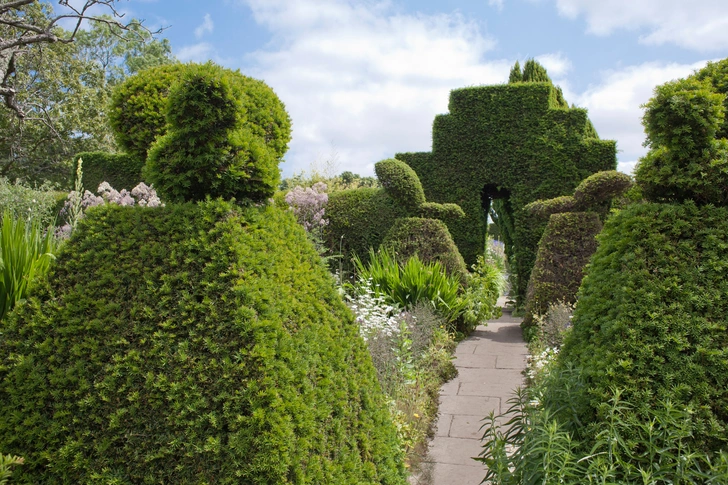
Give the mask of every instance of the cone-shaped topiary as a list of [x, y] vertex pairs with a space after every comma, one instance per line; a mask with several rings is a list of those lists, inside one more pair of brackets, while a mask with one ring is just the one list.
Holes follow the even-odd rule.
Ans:
[[517, 61], [511, 69], [509, 74], [509, 78], [508, 82], [512, 83], [523, 82], [523, 74], [520, 65], [521, 64]]
[[271, 206], [241, 208], [228, 202], [213, 201], [193, 204], [169, 204], [163, 208], [133, 208], [108, 205], [90, 209], [57, 259], [54, 271], [4, 325], [0, 348], [0, 450], [25, 457], [25, 464], [17, 469], [14, 483], [58, 485], [99, 483], [232, 484], [331, 484], [404, 485], [404, 466], [396, 435], [370, 359], [352, 315], [335, 291], [334, 283], [304, 231], [288, 211]]
[[280, 178], [278, 166], [290, 136], [289, 119], [281, 102], [264, 83], [244, 77], [239, 73], [210, 64], [189, 66], [181, 80], [173, 88], [168, 97], [166, 134], [160, 136], [150, 149], [144, 172], [146, 180], [154, 184], [161, 197], [171, 201], [185, 201], [204, 200], [207, 196], [261, 201], [273, 195]]

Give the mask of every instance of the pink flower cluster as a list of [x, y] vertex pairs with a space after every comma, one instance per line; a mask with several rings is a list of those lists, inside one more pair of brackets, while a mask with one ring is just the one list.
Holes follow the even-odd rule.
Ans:
[[[131, 192], [125, 189], [117, 192], [108, 182], [102, 182], [97, 189], [98, 196], [86, 190], [80, 200], [80, 206], [82, 210], [107, 203], [125, 206], [159, 207], [164, 205], [160, 200], [152, 186], [148, 186], [142, 182], [132, 189]], [[65, 216], [72, 214], [72, 208], [74, 204], [78, 202], [80, 195], [78, 191], [71, 191], [68, 196], [60, 215]], [[56, 236], [63, 239], [69, 238], [73, 228], [72, 223], [68, 223], [57, 228], [55, 232]], [[79, 213], [79, 218], [83, 217], [83, 213]]]
[[326, 194], [327, 186], [324, 182], [319, 182], [308, 188], [304, 188], [297, 186], [286, 194], [285, 200], [290, 207], [299, 222], [307, 232], [310, 232], [319, 229], [328, 224], [328, 220], [324, 218], [325, 212], [325, 207], [328, 201], [328, 195]]

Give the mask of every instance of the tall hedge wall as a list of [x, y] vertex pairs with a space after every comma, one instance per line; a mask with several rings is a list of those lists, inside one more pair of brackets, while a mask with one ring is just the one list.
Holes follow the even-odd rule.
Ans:
[[370, 360], [352, 316], [335, 291], [333, 282], [304, 232], [287, 211], [273, 207], [241, 208], [219, 201], [154, 208], [106, 206], [91, 209], [57, 259], [55, 269], [5, 326], [0, 344], [0, 451], [25, 457], [25, 464], [16, 470], [14, 484], [156, 483], [193, 484], [405, 484], [404, 469], [394, 430]]
[[502, 215], [504, 220], [513, 220], [513, 254], [517, 279], [517, 299], [522, 305], [538, 242], [545, 225], [544, 220], [533, 225], [523, 210], [524, 205], [538, 199], [546, 199], [571, 193], [579, 181], [600, 170], [616, 169], [616, 142], [596, 139], [585, 109], [562, 108], [558, 89], [549, 83], [516, 82], [512, 84], [458, 89], [451, 92], [449, 106], [450, 114], [436, 116], [433, 126], [433, 148], [431, 153], [400, 153], [395, 156], [411, 166], [419, 176], [428, 200], [443, 203], [456, 203], [464, 210], [466, 217], [448, 226], [466, 262], [471, 265], [483, 250], [486, 231], [486, 214], [490, 202], [481, 200], [481, 192], [486, 185], [498, 187], [509, 194], [509, 204], [499, 204], [500, 208], [507, 207], [510, 213]]
[[73, 166], [73, 181], [70, 186], [74, 186], [77, 164], [79, 158], [83, 159], [83, 174], [82, 181], [85, 189], [95, 194], [99, 185], [105, 181], [118, 190], [125, 189], [130, 190], [143, 181], [142, 172], [144, 161], [132, 155], [124, 154], [113, 154], [102, 152], [83, 152], [75, 155]]

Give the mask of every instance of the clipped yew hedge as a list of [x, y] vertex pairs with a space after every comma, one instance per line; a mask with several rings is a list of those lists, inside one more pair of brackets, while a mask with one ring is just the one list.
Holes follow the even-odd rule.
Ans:
[[[594, 172], [616, 169], [616, 149], [614, 141], [599, 140], [584, 109], [566, 107], [559, 89], [547, 81], [536, 64], [531, 61], [527, 78], [518, 70], [511, 84], [462, 88], [450, 92], [449, 114], [439, 115], [434, 119], [432, 149], [430, 153], [400, 153], [395, 156], [410, 165], [419, 177], [428, 201], [458, 204], [466, 214], [465, 218], [447, 225], [466, 263], [473, 264], [483, 250], [486, 233], [486, 216], [491, 202], [482, 198], [483, 187], [494, 186], [507, 195], [508, 204], [495, 204], [499, 221], [510, 224], [509, 228], [499, 227], [506, 238], [514, 270], [517, 275], [516, 299], [522, 306], [530, 273], [536, 258], [537, 247], [546, 221], [532, 221], [522, 208], [530, 202], [570, 194], [579, 182]], [[541, 79], [545, 82], [522, 82]]]
[[526, 314], [522, 326], [526, 328], [533, 325], [533, 316], [545, 314], [549, 304], [559, 302], [574, 303], [583, 277], [584, 269], [597, 248], [597, 236], [603, 227], [597, 212], [571, 212], [551, 215], [538, 247], [538, 255], [531, 275], [527, 292]]
[[463, 259], [454, 243], [445, 223], [435, 219], [413, 217], [414, 218], [398, 218], [381, 243], [381, 247], [391, 249], [399, 262], [403, 263], [416, 254], [422, 262], [427, 262], [439, 261], [449, 274], [458, 276], [464, 283], [467, 272], [467, 268]]
[[636, 407], [631, 414], [641, 420], [663, 399], [690, 410], [693, 417], [688, 425], [695, 445], [700, 449], [725, 450], [728, 445], [728, 290], [728, 207], [700, 206], [689, 200], [682, 204], [647, 203], [631, 205], [609, 219], [599, 237], [599, 245], [584, 278], [573, 320], [573, 329], [560, 353], [561, 364], [578, 368], [583, 379], [580, 400], [568, 403], [568, 408], [577, 412], [568, 419], [574, 423], [605, 423], [603, 403], [612, 398], [615, 387], [624, 390], [621, 398]]
[[128, 154], [114, 154], [103, 152], [83, 152], [75, 155], [73, 162], [73, 180], [70, 186], [74, 186], [78, 159], [83, 159], [83, 176], [82, 181], [85, 189], [95, 193], [99, 185], [105, 181], [118, 190], [124, 189], [131, 190], [143, 181], [142, 174], [143, 160]]
[[336, 292], [332, 280], [304, 232], [287, 211], [273, 207], [241, 208], [220, 200], [155, 208], [104, 206], [91, 209], [57, 259], [54, 270], [4, 326], [0, 347], [0, 451], [25, 457], [25, 464], [15, 469], [14, 484], [153, 483], [196, 484], [405, 484], [405, 472], [396, 437], [374, 370], [353, 317]]

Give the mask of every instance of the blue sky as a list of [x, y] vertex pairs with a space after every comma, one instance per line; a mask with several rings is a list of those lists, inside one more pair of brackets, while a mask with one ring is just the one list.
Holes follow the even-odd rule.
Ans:
[[553, 80], [563, 88], [568, 102], [587, 109], [601, 138], [617, 140], [619, 169], [629, 173], [644, 152], [640, 105], [648, 100], [656, 85], [685, 76], [708, 61], [728, 57], [728, 0], [452, 0], [448, 2], [428, 0], [130, 0], [119, 3], [128, 16], [144, 19], [149, 27], [167, 27], [162, 35], [170, 40], [175, 56], [184, 61], [213, 61], [269, 83], [286, 105], [293, 122], [293, 138], [281, 169], [284, 175], [314, 170], [332, 175], [347, 170], [371, 176], [374, 162], [403, 151], [430, 151], [433, 116], [446, 112], [449, 91], [458, 87], [504, 83], [514, 62], [534, 57], [547, 67]]

